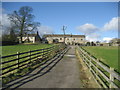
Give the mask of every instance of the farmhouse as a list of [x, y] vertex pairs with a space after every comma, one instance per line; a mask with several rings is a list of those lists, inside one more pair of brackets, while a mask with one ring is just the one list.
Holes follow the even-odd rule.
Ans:
[[110, 43], [108, 43], [102, 42], [104, 43], [100, 43], [100, 46], [110, 46]]
[[60, 34], [53, 34], [55, 35], [51, 34], [47, 34], [42, 37], [46, 38], [46, 39], [50, 45], [50, 43], [52, 43], [56, 42], [61, 43], [65, 42], [67, 45], [84, 45], [85, 43], [85, 35], [72, 35], [68, 34], [64, 35]]
[[110, 43], [111, 43], [112, 46], [120, 46], [120, 39], [119, 38], [116, 38], [112, 39]]
[[[23, 35], [22, 40], [24, 42], [30, 42], [34, 43], [39, 42], [37, 43], [41, 42], [41, 39], [37, 31], [37, 34], [31, 34]], [[20, 37], [18, 37], [19, 41], [20, 44]]]
[[119, 38], [116, 38], [112, 39], [109, 43], [105, 43], [104, 41], [104, 43], [100, 43], [100, 46], [120, 46], [120, 39]]

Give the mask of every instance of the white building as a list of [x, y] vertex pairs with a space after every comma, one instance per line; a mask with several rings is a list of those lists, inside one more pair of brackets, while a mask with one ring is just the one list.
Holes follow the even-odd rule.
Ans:
[[49, 42], [47, 43], [54, 43], [56, 41], [60, 43], [64, 42], [64, 37], [65, 39], [65, 43], [69, 45], [77, 45], [77, 44], [81, 45], [85, 44], [86, 39], [85, 41], [85, 35], [71, 35], [67, 34], [67, 35], [58, 34], [50, 35], [52, 34], [47, 34], [43, 36], [45, 38], [47, 38], [45, 39]]
[[[23, 35], [22, 40], [24, 42], [31, 42], [32, 43], [41, 42], [41, 39], [38, 33], [37, 34], [33, 34]], [[19, 41], [20, 44], [21, 39], [20, 41], [20, 37], [18, 37]]]

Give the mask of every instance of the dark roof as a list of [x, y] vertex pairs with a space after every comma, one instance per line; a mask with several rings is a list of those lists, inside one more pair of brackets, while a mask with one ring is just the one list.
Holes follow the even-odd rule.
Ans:
[[[28, 34], [29, 37], [37, 36], [37, 34]], [[19, 37], [21, 35], [18, 34], [15, 36]], [[23, 37], [26, 37], [28, 35], [23, 35]]]
[[[32, 36], [37, 36], [37, 34], [28, 34], [29, 38], [30, 36], [34, 37]], [[26, 36], [28, 35], [24, 35], [22, 36]]]
[[[64, 35], [62, 34], [45, 34], [44, 37], [64, 37]], [[66, 34], [65, 37], [85, 37], [85, 35], [74, 35]]]

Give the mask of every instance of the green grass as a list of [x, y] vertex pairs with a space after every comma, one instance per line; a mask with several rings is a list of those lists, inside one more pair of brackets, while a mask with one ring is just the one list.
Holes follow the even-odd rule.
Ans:
[[[53, 44], [49, 45], [51, 44], [39, 44], [37, 45], [18, 45], [4, 46], [2, 48], [2, 56], [5, 56], [15, 54], [18, 52], [28, 52], [30, 50], [35, 50], [39, 49], [46, 48], [53, 46]], [[17, 58], [17, 56], [13, 56], [11, 57], [4, 58], [3, 57], [2, 62], [9, 61], [10, 61], [12, 62], [7, 63], [2, 65], [2, 68], [4, 68], [11, 65], [16, 64], [18, 63], [18, 60], [13, 61], [10, 60], [13, 60]], [[30, 61], [26, 61], [27, 60], [28, 60], [29, 57], [24, 58], [20, 59], [19, 60], [19, 62], [25, 61], [27, 62], [25, 62], [21, 64], [20, 65], [29, 63]], [[10, 69], [12, 69], [18, 67], [18, 65], [14, 65], [14, 66], [7, 69], [3, 70], [3, 73], [9, 70]], [[31, 61], [35, 61], [34, 60], [38, 58], [35, 56], [37, 56], [42, 55], [40, 54], [42, 53], [31, 56], [31, 58], [35, 57], [37, 58], [32, 59]], [[19, 55], [19, 58], [27, 56], [31, 53], [24, 53], [26, 54]], [[30, 52], [32, 53], [30, 54], [34, 54], [42, 51], [38, 51], [36, 52]]]
[[99, 46], [101, 47], [93, 46], [84, 46], [83, 48], [89, 52], [91, 54], [102, 61], [103, 62], [111, 67], [116, 68], [114, 69], [119, 70], [118, 67], [118, 47], [114, 46], [108, 46], [110, 47], [104, 46]]
[[[102, 46], [98, 47], [99, 46], [89, 46], [85, 47], [85, 45], [83, 48], [92, 55], [96, 58], [97, 58], [104, 63], [108, 65], [106, 66], [112, 67], [118, 72], [120, 73], [120, 71], [119, 67], [120, 67], [118, 63], [118, 56], [119, 58], [118, 53], [119, 55], [118, 51], [119, 53], [118, 49], [119, 51], [120, 49], [119, 50], [117, 46], [108, 46], [110, 47], [106, 46]], [[108, 88], [109, 86], [109, 82], [105, 79], [103, 77], [99, 72], [98, 74], [103, 82], [107, 85]], [[100, 67], [98, 66], [97, 66], [99, 69], [100, 70], [108, 77], [111, 75], [106, 71]], [[116, 78], [114, 81], [114, 82], [119, 88], [120, 86], [120, 80], [119, 82]]]
[[16, 54], [18, 52], [25, 52], [31, 50], [35, 50], [49, 47], [53, 46], [53, 44], [40, 44], [38, 45], [16, 45], [6, 46], [2, 46], [2, 56], [11, 55], [12, 54]]
[[[47, 57], [45, 60], [44, 61], [48, 60], [50, 58], [54, 55], [55, 55], [55, 53], [53, 54], [54, 51], [53, 50], [48, 53], [48, 54], [50, 56], [47, 56], [47, 54], [46, 54], [46, 56], [43, 57], [43, 56], [38, 56], [43, 54], [41, 53], [36, 55], [30, 56], [32, 57], [30, 58], [35, 57], [37, 58], [35, 58], [29, 61], [27, 61], [23, 63], [19, 64], [21, 66], [21, 65], [30, 63], [28, 67], [27, 65], [26, 68], [22, 67], [18, 68], [20, 69], [16, 69], [10, 72], [3, 75], [3, 83], [6, 83], [17, 78], [19, 78], [23, 75], [24, 75], [30, 71], [31, 71], [31, 67], [33, 70], [35, 67], [40, 65], [41, 63], [37, 61], [34, 61], [39, 59], [37, 57], [41, 57], [42, 57], [42, 58]], [[39, 44], [37, 45], [16, 45], [6, 46], [2, 46], [2, 53], [3, 55], [1, 56], [8, 56], [6, 55], [16, 54], [18, 52], [26, 52], [30, 50], [35, 50], [45, 48], [51, 47], [55, 44]], [[18, 61], [13, 61], [2, 65], [2, 68], [4, 68], [11, 65], [18, 63]], [[3, 57], [2, 62], [6, 61], [10, 61], [11, 60], [16, 59], [16, 56], [11, 56], [13, 57], [4, 58]], [[18, 67], [18, 65], [18, 64], [14, 66], [6, 69], [2, 71], [3, 73], [11, 69]], [[20, 62], [27, 60], [28, 60], [29, 57], [27, 57], [25, 58], [19, 59], [19, 63]], [[24, 53], [26, 54], [19, 55], [19, 57], [23, 57], [29, 55], [29, 53]], [[42, 51], [37, 51], [35, 52], [31, 52], [31, 54], [34, 54], [40, 52]], [[48, 52], [43, 52], [45, 53]], [[31, 61], [31, 63], [29, 62]]]

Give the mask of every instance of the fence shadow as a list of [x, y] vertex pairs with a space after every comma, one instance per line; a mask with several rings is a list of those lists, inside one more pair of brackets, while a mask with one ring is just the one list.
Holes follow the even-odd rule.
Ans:
[[[63, 52], [58, 55], [57, 55], [52, 59], [45, 62], [41, 65], [31, 72], [25, 75], [21, 78], [13, 81], [9, 83], [6, 85], [5, 86], [2, 90], [9, 89], [13, 90], [18, 88], [23, 85], [29, 82], [42, 76], [50, 72], [50, 69], [51, 71], [53, 67], [55, 67], [58, 62], [62, 59], [64, 55], [68, 50], [68, 47], [65, 51], [64, 49], [64, 52]], [[39, 70], [35, 71], [36, 69], [40, 68]], [[48, 62], [50, 63], [47, 63]], [[36, 73], [33, 73], [34, 72]]]

